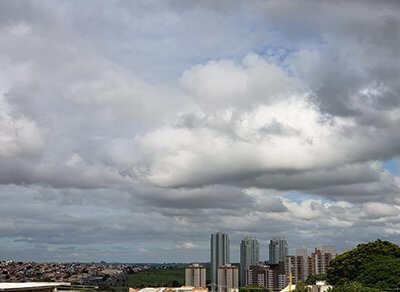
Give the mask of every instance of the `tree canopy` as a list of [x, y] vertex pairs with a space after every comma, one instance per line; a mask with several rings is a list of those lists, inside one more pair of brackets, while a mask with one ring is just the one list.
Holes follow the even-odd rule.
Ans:
[[318, 281], [326, 281], [327, 279], [327, 278], [326, 274], [319, 274], [317, 275], [309, 275], [305, 282], [305, 283], [309, 285], [313, 285]]
[[381, 289], [394, 288], [400, 281], [400, 246], [386, 241], [377, 240], [366, 244], [359, 244], [356, 248], [337, 257], [331, 262], [327, 272], [327, 279], [329, 283], [340, 287], [348, 284], [352, 282], [353, 291], [365, 291], [363, 290], [353, 290], [362, 286]]

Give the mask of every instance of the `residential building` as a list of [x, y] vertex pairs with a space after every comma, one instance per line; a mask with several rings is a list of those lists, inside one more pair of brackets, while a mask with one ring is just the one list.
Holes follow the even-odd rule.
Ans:
[[229, 238], [227, 234], [220, 232], [211, 235], [211, 275], [211, 287], [212, 291], [215, 291], [219, 282], [218, 281], [218, 268], [226, 265], [230, 263], [230, 249]]
[[306, 274], [304, 269], [305, 265], [305, 259], [301, 255], [299, 256], [286, 256], [285, 259], [285, 272], [287, 276], [292, 275], [292, 283], [295, 284], [301, 281], [305, 281], [306, 280], [305, 275]]
[[258, 285], [263, 287], [272, 291], [280, 291], [286, 286], [287, 282], [287, 278], [285, 272], [284, 264], [285, 263], [281, 262], [278, 264], [263, 265], [251, 266], [246, 272], [246, 278], [247, 280], [246, 285]]
[[307, 254], [307, 250], [303, 248], [296, 250], [296, 256], [287, 256], [285, 259], [285, 270], [287, 274], [291, 273], [293, 277], [293, 284], [294, 284], [300, 281], [305, 281], [311, 275], [326, 274], [330, 261], [334, 258], [336, 254], [336, 250], [334, 246], [326, 246], [319, 248], [315, 248], [315, 251], [309, 257]]
[[245, 287], [246, 283], [246, 272], [251, 266], [255, 266], [259, 264], [260, 253], [259, 248], [259, 242], [253, 237], [246, 237], [241, 241], [240, 250], [240, 285]]
[[199, 288], [205, 288], [206, 286], [206, 269], [202, 266], [198, 264], [193, 264], [191, 265], [185, 269], [185, 286], [189, 286]]
[[330, 253], [323, 252], [323, 250], [321, 249], [315, 248], [315, 249], [314, 253], [312, 253], [308, 264], [309, 274], [314, 275], [322, 274], [326, 274], [330, 261], [335, 257]]
[[288, 244], [285, 238], [277, 237], [275, 237], [270, 241], [269, 246], [269, 263], [272, 264], [277, 264], [280, 262], [284, 262], [285, 258], [288, 254]]
[[295, 256], [302, 256], [303, 258], [303, 277], [304, 277], [302, 281], [308, 280], [307, 279], [310, 273], [308, 269], [308, 264], [307, 266], [308, 258], [308, 249], [304, 247], [300, 248], [298, 248], [297, 247]]
[[239, 274], [239, 268], [230, 264], [227, 264], [223, 266], [218, 268], [218, 292], [238, 292], [239, 290], [239, 280], [238, 278]]

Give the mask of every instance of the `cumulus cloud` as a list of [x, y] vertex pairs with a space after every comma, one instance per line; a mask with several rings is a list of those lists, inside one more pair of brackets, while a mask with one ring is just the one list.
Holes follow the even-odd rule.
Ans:
[[1, 247], [0, 257], [11, 255], [18, 259], [125, 260], [128, 253], [134, 261], [204, 261], [208, 259], [209, 233], [222, 230], [230, 233], [232, 244], [236, 247], [243, 235], [254, 234], [264, 243], [275, 234], [287, 236], [291, 247], [336, 243], [340, 249], [380, 237], [395, 240], [399, 230], [400, 174], [385, 164], [389, 160], [398, 167], [400, 112], [399, 63], [397, 55], [400, 48], [399, 5], [394, 1], [334, 1], [254, 1], [251, 6], [245, 1], [219, 1], [200, 4], [186, 1], [167, 1], [158, 6], [146, 1], [100, 1], [95, 11], [91, 1], [61, 2], [16, 1], [0, 2], [0, 66], [0, 218]]

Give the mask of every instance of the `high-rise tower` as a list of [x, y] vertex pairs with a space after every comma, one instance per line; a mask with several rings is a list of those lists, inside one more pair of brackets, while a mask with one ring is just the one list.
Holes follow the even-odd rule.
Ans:
[[218, 281], [218, 268], [226, 265], [230, 263], [230, 252], [229, 239], [228, 235], [224, 233], [219, 232], [211, 235], [211, 268], [212, 276], [211, 287], [213, 292], [217, 289]]
[[259, 242], [253, 237], [246, 237], [241, 241], [240, 252], [240, 284], [241, 286], [245, 286], [247, 285], [246, 280], [246, 271], [252, 266], [258, 265], [259, 263], [260, 254], [259, 249]]
[[269, 246], [269, 263], [272, 264], [277, 264], [280, 262], [284, 262], [285, 258], [288, 254], [288, 244], [285, 238], [277, 237], [275, 237], [270, 241]]

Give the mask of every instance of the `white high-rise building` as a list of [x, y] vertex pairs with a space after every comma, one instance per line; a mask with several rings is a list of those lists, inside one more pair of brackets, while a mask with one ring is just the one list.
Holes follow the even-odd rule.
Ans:
[[220, 232], [211, 235], [211, 271], [212, 275], [211, 284], [212, 291], [215, 291], [219, 282], [218, 275], [218, 268], [226, 265], [230, 263], [230, 251], [229, 238], [227, 234]]
[[255, 266], [259, 264], [260, 253], [259, 250], [259, 242], [253, 237], [246, 237], [241, 241], [240, 252], [240, 284], [241, 286], [245, 286], [247, 285], [246, 276], [246, 272], [251, 266]]
[[269, 263], [272, 264], [277, 264], [280, 262], [284, 262], [285, 258], [288, 254], [288, 244], [285, 238], [277, 237], [275, 237], [270, 241], [269, 246]]
[[185, 286], [189, 286], [199, 288], [206, 288], [206, 269], [202, 266], [198, 264], [193, 264], [191, 265], [185, 269]]

